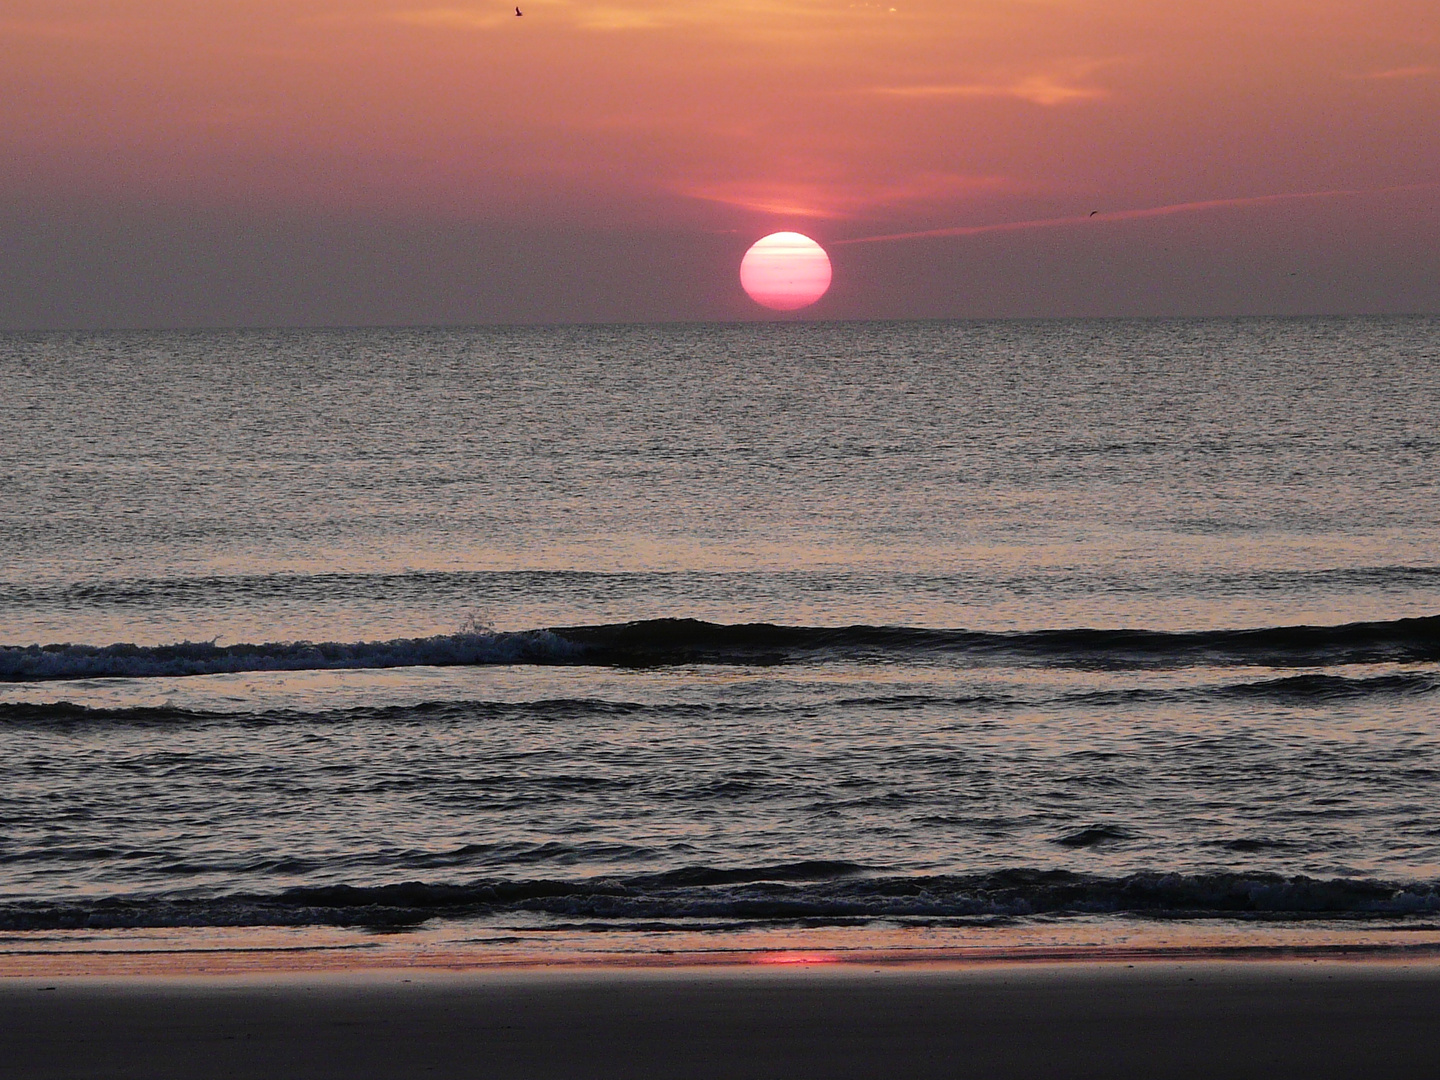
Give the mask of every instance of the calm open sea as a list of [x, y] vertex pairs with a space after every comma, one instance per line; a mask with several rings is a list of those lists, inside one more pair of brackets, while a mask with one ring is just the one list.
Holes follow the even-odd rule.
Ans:
[[1111, 944], [1149, 924], [1205, 933], [1371, 934], [1430, 943], [1440, 903], [1440, 318], [965, 322], [83, 334], [0, 338], [0, 951], [199, 928], [286, 927], [300, 941], [402, 927], [474, 948], [633, 951], [822, 944], [842, 949], [1083, 937]]

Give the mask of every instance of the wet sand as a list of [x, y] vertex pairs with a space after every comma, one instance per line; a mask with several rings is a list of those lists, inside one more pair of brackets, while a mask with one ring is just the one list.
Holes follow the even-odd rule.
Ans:
[[742, 1078], [1004, 1077], [1435, 1077], [1440, 1066], [1440, 965], [1277, 961], [939, 967], [834, 965], [711, 968], [434, 971], [0, 980], [0, 1071], [7, 1077], [337, 1077], [565, 1078]]

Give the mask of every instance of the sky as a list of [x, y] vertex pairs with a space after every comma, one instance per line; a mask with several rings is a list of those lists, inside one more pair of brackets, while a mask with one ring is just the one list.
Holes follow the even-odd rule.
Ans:
[[1433, 0], [705, 0], [521, 0], [521, 18], [512, 3], [412, 0], [0, 0], [0, 329], [776, 319], [742, 292], [737, 268], [749, 244], [771, 231], [800, 230], [827, 248], [835, 269], [830, 293], [787, 319], [1440, 312], [1440, 5]]

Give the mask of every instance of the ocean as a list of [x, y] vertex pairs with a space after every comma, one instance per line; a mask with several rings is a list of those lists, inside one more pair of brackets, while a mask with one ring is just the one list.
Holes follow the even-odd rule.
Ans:
[[692, 957], [948, 957], [1183, 948], [1437, 950], [1440, 934], [1440, 318], [1023, 321], [79, 333], [0, 336], [0, 963], [4, 956], [246, 949], [467, 963]]

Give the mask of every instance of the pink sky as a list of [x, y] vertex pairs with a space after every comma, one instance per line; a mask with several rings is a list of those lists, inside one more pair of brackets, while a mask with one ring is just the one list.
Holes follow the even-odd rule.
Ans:
[[855, 3], [820, 0], [532, 0], [517, 19], [512, 4], [399, 0], [0, 0], [0, 322], [0, 326], [762, 318], [740, 288], [737, 270], [746, 247], [769, 231], [796, 230], [817, 238], [833, 256], [834, 286], [803, 318], [1440, 310], [1440, 8], [1432, 1], [1000, 0]]

